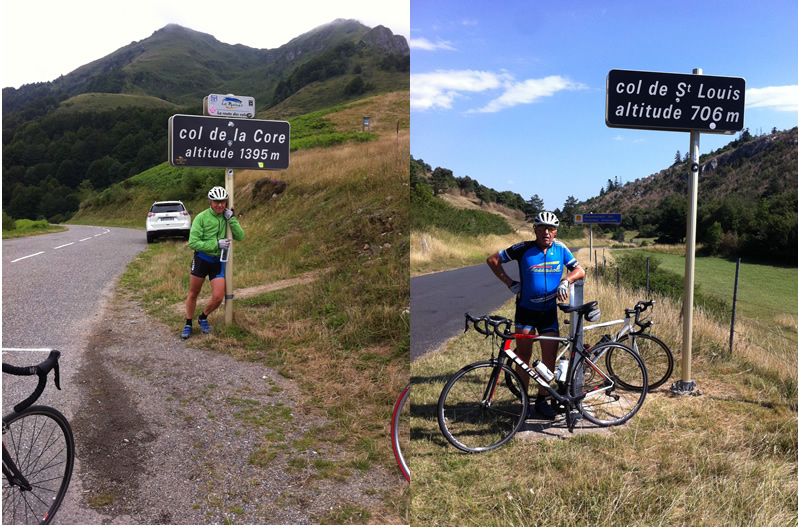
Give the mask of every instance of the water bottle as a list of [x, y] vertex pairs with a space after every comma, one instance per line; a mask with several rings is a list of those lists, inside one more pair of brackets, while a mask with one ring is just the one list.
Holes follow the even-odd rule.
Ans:
[[548, 369], [546, 365], [539, 360], [535, 360], [532, 365], [537, 372], [546, 382], [550, 382], [554, 380], [554, 374]]
[[557, 382], [560, 383], [565, 382], [567, 374], [569, 365], [569, 361], [566, 359], [561, 359], [557, 366], [556, 377]]
[[226, 263], [228, 261], [228, 257], [229, 247], [221, 250], [220, 258], [220, 262]]

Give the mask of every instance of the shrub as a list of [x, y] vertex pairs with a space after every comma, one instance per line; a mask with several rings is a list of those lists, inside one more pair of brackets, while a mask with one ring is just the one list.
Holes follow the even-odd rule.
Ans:
[[7, 214], [4, 209], [2, 212], [2, 231], [10, 231], [16, 229], [16, 223], [11, 216]]

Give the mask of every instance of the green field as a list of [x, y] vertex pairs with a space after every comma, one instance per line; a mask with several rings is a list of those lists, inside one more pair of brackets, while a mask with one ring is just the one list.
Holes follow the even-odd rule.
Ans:
[[[798, 267], [774, 266], [742, 262], [740, 266], [737, 307], [739, 313], [749, 318], [769, 321], [781, 313], [798, 314]], [[713, 257], [700, 257], [695, 260], [695, 283], [699, 284], [702, 292], [712, 294], [727, 301], [731, 304], [733, 299], [736, 267], [736, 261]], [[640, 251], [647, 255], [661, 260], [661, 268], [684, 275], [685, 269], [685, 258], [677, 255]]]

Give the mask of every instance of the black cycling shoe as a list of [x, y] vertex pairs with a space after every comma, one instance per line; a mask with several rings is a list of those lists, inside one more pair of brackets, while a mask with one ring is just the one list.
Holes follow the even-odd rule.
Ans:
[[534, 404], [534, 409], [537, 414], [542, 418], [552, 420], [557, 416], [558, 412], [549, 404], [547, 400], [543, 399], [537, 399]]

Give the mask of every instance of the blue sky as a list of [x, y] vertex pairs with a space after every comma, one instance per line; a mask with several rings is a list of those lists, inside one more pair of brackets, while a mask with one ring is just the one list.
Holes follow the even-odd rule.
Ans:
[[[628, 182], [660, 171], [672, 164], [678, 149], [683, 157], [690, 150], [690, 133], [606, 127], [605, 120], [606, 77], [612, 69], [688, 74], [700, 67], [704, 75], [746, 78], [745, 127], [754, 134], [792, 128], [798, 124], [798, 2], [783, 0], [740, 2], [699, 0], [684, 2], [624, 0], [596, 1], [440, 1], [410, 0], [411, 91], [411, 154], [432, 166], [452, 169], [456, 177], [468, 176], [499, 191], [510, 190], [528, 199], [537, 193], [548, 209], [561, 208], [569, 195], [581, 201], [597, 195], [610, 178]], [[708, 153], [723, 146], [738, 135], [700, 134], [700, 153]]]

